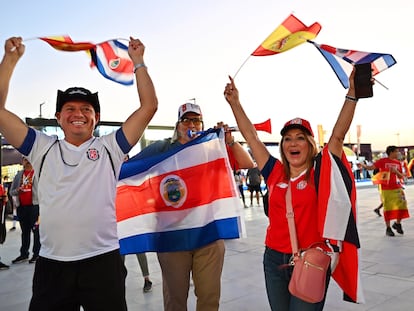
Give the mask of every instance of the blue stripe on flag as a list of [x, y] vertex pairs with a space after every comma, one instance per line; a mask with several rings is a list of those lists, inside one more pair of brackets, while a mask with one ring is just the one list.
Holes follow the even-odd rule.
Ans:
[[317, 49], [324, 57], [326, 59], [330, 66], [333, 70], [344, 88], [349, 88], [349, 80], [347, 75], [338, 61], [335, 57], [335, 56], [328, 52], [322, 49], [312, 41], [308, 41], [313, 44]]
[[383, 57], [384, 62], [386, 63], [388, 67], [390, 67], [397, 63], [396, 62], [395, 58], [391, 55], [389, 54], [385, 54]]
[[122, 165], [119, 177], [119, 180], [130, 177], [148, 170], [148, 169], [170, 157], [184, 149], [194, 145], [199, 144], [218, 138], [221, 129], [209, 129], [195, 139], [183, 145], [181, 145], [168, 151], [155, 155], [153, 155], [145, 159], [141, 158], [137, 158], [133, 157]]
[[201, 247], [220, 239], [234, 239], [240, 237], [239, 230], [239, 224], [238, 217], [216, 220], [202, 227], [196, 228], [172, 231], [148, 233], [120, 239], [120, 250], [122, 255], [147, 252], [167, 252], [193, 250]]

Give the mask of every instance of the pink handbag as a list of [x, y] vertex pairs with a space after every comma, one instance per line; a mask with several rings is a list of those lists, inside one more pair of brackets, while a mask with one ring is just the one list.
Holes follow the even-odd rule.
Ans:
[[292, 295], [304, 301], [311, 303], [317, 303], [323, 300], [325, 294], [327, 273], [330, 265], [331, 257], [322, 248], [316, 247], [309, 247], [308, 249], [298, 252], [297, 239], [294, 220], [294, 216], [291, 199], [291, 195], [290, 182], [288, 188], [286, 195], [286, 204], [287, 212], [286, 216], [288, 220], [289, 229], [293, 255], [292, 265], [294, 266], [288, 289]]

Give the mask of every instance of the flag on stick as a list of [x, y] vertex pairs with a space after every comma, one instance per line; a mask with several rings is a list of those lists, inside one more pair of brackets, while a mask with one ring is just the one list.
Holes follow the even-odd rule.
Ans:
[[272, 55], [284, 52], [297, 46], [303, 43], [316, 37], [321, 29], [321, 25], [316, 22], [309, 27], [304, 24], [298, 19], [293, 15], [291, 14], [283, 23], [274, 30], [252, 54], [254, 56], [265, 56]]
[[133, 64], [128, 54], [128, 47], [117, 40], [110, 40], [97, 44], [86, 42], [73, 42], [69, 36], [65, 35], [64, 36], [40, 37], [38, 38], [50, 44], [54, 48], [61, 51], [68, 51], [72, 52], [81, 51], [86, 51], [91, 58], [91, 67], [96, 67], [101, 74], [106, 78], [115, 82], [125, 85], [132, 85], [134, 80], [133, 69]]
[[375, 185], [384, 184], [388, 184], [390, 179], [390, 172], [388, 171], [381, 171], [379, 172], [373, 176], [372, 176], [371, 180]]
[[238, 73], [251, 56], [267, 56], [282, 53], [316, 37], [321, 29], [321, 25], [316, 22], [308, 27], [304, 24], [292, 14], [291, 14], [272, 32], [254, 52], [249, 55], [236, 72], [233, 79], [237, 76]]
[[139, 158], [139, 154], [123, 164], [120, 175], [117, 189], [116, 208], [121, 254], [149, 252], [161, 252], [191, 250], [201, 247], [219, 239], [231, 239], [238, 238], [243, 235], [242, 208], [227, 155], [223, 131], [211, 129], [190, 142], [164, 153], [145, 158]]
[[54, 48], [61, 51], [68, 51], [70, 52], [87, 50], [91, 49], [95, 47], [95, 44], [88, 42], [73, 42], [71, 38], [69, 36], [65, 35], [63, 36], [39, 37], [39, 39], [43, 40], [49, 44]]
[[337, 48], [324, 44], [318, 44], [309, 39], [308, 42], [314, 45], [327, 61], [340, 81], [344, 88], [349, 88], [348, 75], [345, 70], [345, 64], [339, 64], [338, 59], [342, 60], [352, 65], [366, 63], [371, 63], [372, 71], [372, 75], [374, 76], [397, 63], [393, 56], [389, 54], [370, 52], [364, 52], [360, 51]]
[[108, 79], [124, 85], [133, 85], [134, 77], [133, 71], [134, 65], [128, 54], [128, 47], [119, 41], [117, 40], [109, 40], [98, 44], [89, 50], [92, 67], [96, 66], [98, 70], [104, 77]]

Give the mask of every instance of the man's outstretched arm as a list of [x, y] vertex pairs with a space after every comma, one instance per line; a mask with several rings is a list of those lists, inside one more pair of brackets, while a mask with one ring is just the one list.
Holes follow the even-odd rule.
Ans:
[[5, 41], [5, 52], [2, 60], [0, 64], [0, 132], [7, 140], [10, 144], [17, 148], [21, 146], [27, 134], [28, 128], [26, 124], [16, 115], [5, 108], [11, 78], [16, 64], [24, 53], [25, 47], [22, 43], [22, 38], [18, 37], [12, 37]]

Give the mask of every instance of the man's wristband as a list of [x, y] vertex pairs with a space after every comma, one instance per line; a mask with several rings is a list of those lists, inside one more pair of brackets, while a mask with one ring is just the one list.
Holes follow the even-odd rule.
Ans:
[[229, 143], [226, 144], [230, 147], [232, 147], [235, 143], [235, 142], [233, 138], [232, 141]]
[[147, 67], [144, 63], [140, 63], [135, 65], [134, 66], [134, 71], [132, 72], [136, 73], [137, 70], [142, 67], [144, 68], [148, 68]]
[[347, 95], [346, 94], [345, 99], [353, 102], [356, 103], [358, 102], [358, 98]]

